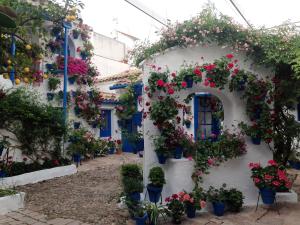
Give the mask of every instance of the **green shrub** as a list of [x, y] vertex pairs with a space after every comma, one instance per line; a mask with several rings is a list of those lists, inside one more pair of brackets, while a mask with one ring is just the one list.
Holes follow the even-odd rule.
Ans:
[[232, 212], [239, 212], [241, 209], [244, 202], [243, 201], [244, 197], [241, 191], [238, 190], [234, 188], [231, 189], [226, 191], [225, 193], [227, 206], [228, 206], [228, 210]]
[[61, 80], [59, 78], [55, 77], [50, 77], [48, 80], [48, 89], [51, 91], [55, 91], [61, 83]]
[[122, 166], [121, 170], [122, 182], [124, 190], [125, 193], [128, 194], [135, 192], [142, 192], [143, 190], [143, 178], [142, 173], [140, 167], [136, 164], [126, 164]]
[[152, 168], [151, 168], [149, 173], [149, 177], [148, 177], [151, 182], [152, 185], [158, 187], [162, 187], [165, 183], [165, 177], [164, 172], [161, 167], [154, 167]]

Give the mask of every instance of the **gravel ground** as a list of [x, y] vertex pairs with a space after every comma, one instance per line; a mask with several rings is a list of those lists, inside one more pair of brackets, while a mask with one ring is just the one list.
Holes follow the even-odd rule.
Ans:
[[141, 163], [142, 159], [133, 154], [124, 154], [122, 155], [113, 155], [106, 157], [93, 160], [86, 163], [79, 167], [79, 173], [72, 175], [54, 179], [39, 183], [20, 187], [17, 189], [26, 192], [26, 209], [42, 213], [48, 216], [49, 219], [54, 218], [66, 218], [79, 220], [90, 224], [109, 225], [115, 224], [117, 225], [126, 224], [128, 214], [126, 210], [120, 210], [116, 205], [121, 191], [119, 171], [120, 166], [125, 163], [134, 162]]

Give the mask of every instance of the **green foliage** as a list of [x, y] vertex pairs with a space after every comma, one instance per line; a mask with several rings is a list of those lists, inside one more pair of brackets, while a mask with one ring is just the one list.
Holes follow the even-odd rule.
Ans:
[[168, 210], [166, 211], [167, 215], [171, 217], [172, 218], [172, 222], [176, 224], [180, 224], [182, 219], [182, 217], [184, 214], [184, 205], [182, 201], [180, 201], [179, 196], [176, 194], [171, 195], [173, 196], [167, 197], [165, 201], [167, 202], [167, 208]]
[[3, 197], [17, 194], [17, 191], [8, 189], [0, 189], [0, 197]]
[[207, 195], [207, 199], [211, 202], [214, 203], [221, 202], [225, 203], [226, 199], [226, 192], [225, 187], [226, 189], [226, 184], [223, 184], [222, 187], [221, 187], [218, 189], [211, 186], [209, 188], [206, 194]]
[[168, 96], [164, 99], [159, 101], [154, 102], [152, 105], [150, 112], [150, 116], [151, 120], [155, 121], [156, 123], [160, 124], [166, 121], [167, 120], [174, 118], [178, 113], [176, 101], [172, 98]]
[[30, 91], [22, 88], [11, 90], [6, 93], [5, 97], [0, 100], [0, 126], [2, 129], [6, 129], [14, 133], [21, 144], [21, 148], [24, 154], [31, 156], [35, 159], [39, 159], [41, 155], [37, 153], [41, 152], [44, 154], [50, 153], [54, 156], [59, 157], [61, 150], [61, 143], [67, 130], [64, 124], [62, 116], [62, 112], [60, 108], [56, 108], [42, 103], [37, 95]]
[[228, 207], [228, 210], [232, 212], [238, 212], [240, 211], [242, 207], [244, 202], [243, 201], [244, 197], [241, 191], [240, 191], [235, 188], [232, 188], [228, 190], [225, 190], [225, 193], [226, 203]]
[[127, 87], [126, 92], [120, 95], [119, 99], [119, 103], [120, 103], [116, 108], [116, 114], [118, 117], [118, 118], [122, 120], [131, 119], [133, 115], [137, 110], [136, 105], [136, 100], [134, 94], [133, 86], [131, 85]]
[[171, 149], [169, 149], [167, 145], [165, 143], [167, 138], [163, 136], [159, 135], [160, 136], [156, 136], [153, 140], [155, 148], [155, 152], [159, 155], [164, 155], [162, 156], [169, 157], [171, 154]]
[[158, 219], [160, 215], [164, 215], [166, 210], [165, 209], [163, 205], [160, 205], [149, 202], [146, 202], [145, 204], [145, 208], [149, 217], [151, 224], [156, 225], [158, 224]]
[[155, 69], [157, 70], [152, 69], [154, 70], [150, 71], [150, 75], [148, 80], [148, 84], [150, 91], [150, 93], [154, 93], [157, 90], [166, 90], [165, 87], [159, 87], [157, 84], [158, 81], [160, 80], [164, 82], [165, 84], [168, 80], [168, 71], [164, 72], [160, 72], [162, 71]]
[[48, 80], [48, 89], [51, 91], [55, 91], [61, 83], [61, 80], [59, 78], [55, 77], [50, 77]]
[[141, 170], [138, 164], [126, 164], [121, 167], [121, 174], [124, 191], [127, 195], [134, 192], [142, 192], [143, 190], [143, 178]]
[[165, 179], [164, 172], [161, 167], [154, 167], [150, 169], [149, 175], [148, 177], [152, 185], [158, 187], [162, 187], [165, 183], [166, 182]]

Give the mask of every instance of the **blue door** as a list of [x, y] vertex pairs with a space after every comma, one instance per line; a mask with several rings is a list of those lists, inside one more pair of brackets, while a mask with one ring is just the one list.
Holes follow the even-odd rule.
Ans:
[[214, 108], [212, 104], [212, 95], [208, 93], [203, 93], [196, 95], [194, 99], [194, 125], [195, 123], [194, 132], [195, 140], [208, 139], [216, 140], [218, 136], [220, 133], [220, 122], [218, 118], [214, 115]]
[[111, 110], [101, 110], [101, 112], [103, 120], [103, 124], [101, 125], [100, 132], [100, 137], [111, 137]]
[[137, 126], [133, 123], [132, 119], [131, 119], [123, 121], [125, 122], [124, 128], [123, 126], [122, 131], [122, 151], [125, 152], [134, 152], [135, 150], [134, 144], [133, 144], [129, 141], [127, 136], [129, 135], [137, 132]]

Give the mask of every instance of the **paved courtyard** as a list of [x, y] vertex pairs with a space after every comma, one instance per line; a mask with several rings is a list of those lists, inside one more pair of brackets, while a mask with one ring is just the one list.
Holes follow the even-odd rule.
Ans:
[[[0, 216], [0, 225], [23, 225], [25, 224], [42, 225], [132, 225], [136, 223], [128, 218], [128, 211], [117, 208], [117, 202], [122, 190], [120, 186], [119, 169], [122, 164], [130, 162], [136, 162], [141, 163], [142, 160], [135, 155], [131, 154], [121, 155], [122, 156], [115, 155], [86, 162], [80, 167], [77, 174], [47, 181], [36, 184], [28, 185], [17, 188], [27, 193], [25, 209], [10, 213], [4, 216]], [[260, 207], [256, 213], [254, 208], [244, 208], [242, 212], [235, 214], [229, 213], [219, 218], [214, 216], [210, 213], [199, 213], [197, 218], [183, 221], [182, 225], [300, 225], [300, 203], [296, 204], [279, 204], [279, 215], [273, 210], [267, 212], [267, 208]], [[300, 194], [300, 179], [297, 179], [294, 189]], [[160, 224], [171, 224], [165, 220]]]

